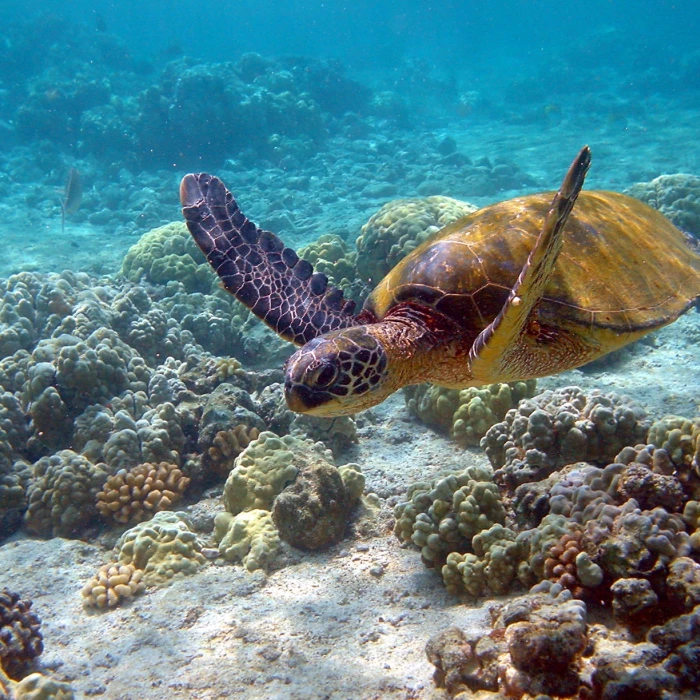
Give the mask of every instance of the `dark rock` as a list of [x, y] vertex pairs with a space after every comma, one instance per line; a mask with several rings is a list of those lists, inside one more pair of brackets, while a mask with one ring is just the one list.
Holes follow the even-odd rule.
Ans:
[[[660, 668], [641, 668], [625, 671], [618, 677], [602, 684], [600, 696], [602, 700], [660, 700], [668, 697], [666, 693], [676, 688], [676, 679], [671, 674]], [[597, 669], [593, 676], [594, 686], [601, 686]]]
[[666, 593], [670, 601], [676, 610], [687, 613], [700, 603], [700, 564], [687, 557], [678, 557], [669, 566], [666, 581]]
[[437, 151], [443, 156], [448, 156], [456, 152], [457, 148], [457, 144], [454, 138], [450, 136], [445, 136], [440, 142], [437, 147]]
[[658, 619], [658, 597], [652, 589], [651, 584], [646, 579], [632, 578], [623, 578], [614, 582], [611, 587], [613, 597], [612, 608], [615, 619], [619, 622], [629, 627], [637, 627], [651, 624]]
[[272, 512], [273, 519], [278, 529], [280, 537], [293, 546], [308, 549], [319, 549], [338, 542], [344, 535], [347, 527], [351, 506], [350, 500], [339, 472], [335, 467], [325, 462], [317, 462], [300, 473], [293, 484], [284, 489], [274, 502]]
[[[512, 624], [508, 629], [508, 647], [514, 667], [529, 674], [565, 672], [569, 665], [584, 650], [586, 641], [579, 624], [566, 621], [556, 624], [536, 624], [524, 622]], [[557, 695], [565, 695], [569, 693], [558, 692]]]
[[431, 637], [426, 646], [426, 654], [429, 661], [435, 666], [434, 679], [437, 686], [445, 689], [451, 694], [467, 688], [466, 679], [475, 666], [474, 656], [471, 647], [462, 631], [455, 627], [450, 627]]
[[685, 498], [682, 486], [674, 476], [655, 473], [642, 464], [631, 463], [621, 476], [617, 486], [617, 490], [624, 500], [635, 499], [642, 510], [650, 510], [657, 507], [661, 507], [671, 512], [680, 512]]
[[663, 625], [654, 627], [647, 633], [647, 640], [652, 643], [659, 646], [667, 653], [669, 653], [678, 647], [700, 637], [700, 608], [696, 608], [692, 613], [687, 614], [671, 619]]

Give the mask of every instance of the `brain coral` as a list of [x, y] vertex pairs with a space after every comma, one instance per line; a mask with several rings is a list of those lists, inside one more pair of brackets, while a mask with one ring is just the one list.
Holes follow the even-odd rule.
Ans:
[[700, 238], [700, 177], [684, 174], [661, 175], [649, 182], [636, 184], [629, 188], [626, 193], [639, 199], [659, 210], [677, 226], [695, 236]]
[[137, 243], [130, 248], [123, 261], [121, 272], [129, 281], [137, 282], [143, 279], [151, 283], [166, 284], [171, 281], [180, 281], [188, 292], [209, 292], [215, 284], [215, 277], [201, 252], [192, 239], [184, 223], [177, 222], [154, 229], [144, 234]]
[[95, 503], [97, 494], [106, 480], [108, 474], [101, 465], [96, 465], [71, 450], [63, 450], [51, 456], [42, 458], [33, 466], [33, 478], [27, 492], [28, 508], [25, 517], [25, 524], [29, 531], [41, 536], [57, 536], [70, 537], [76, 535], [94, 519], [97, 514]]
[[150, 520], [139, 524], [124, 533], [117, 543], [119, 564], [133, 565], [144, 572], [143, 581], [149, 585], [161, 585], [169, 582], [176, 576], [196, 573], [205, 560], [201, 552], [202, 546], [197, 536], [190, 528], [184, 514], [166, 511], [161, 511]]
[[511, 489], [529, 481], [538, 481], [562, 466], [579, 461], [607, 463], [624, 447], [645, 443], [651, 422], [647, 418], [642, 408], [628, 398], [593, 390], [588, 396], [579, 387], [569, 387], [543, 393], [531, 399], [523, 399], [517, 407], [508, 411], [504, 420], [491, 427], [480, 442], [495, 469], [496, 480]]
[[357, 240], [357, 267], [360, 277], [367, 283], [375, 285], [395, 266], [398, 261], [427, 239], [431, 235], [450, 223], [476, 210], [471, 204], [443, 196], [433, 196], [424, 198], [399, 199], [387, 203], [363, 225], [360, 235]]

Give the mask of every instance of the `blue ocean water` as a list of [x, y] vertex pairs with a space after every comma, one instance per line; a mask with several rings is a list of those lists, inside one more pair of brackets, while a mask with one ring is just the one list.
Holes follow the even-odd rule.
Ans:
[[[222, 291], [184, 228], [178, 187], [185, 173], [208, 171], [224, 180], [249, 218], [304, 254], [356, 302], [420, 238], [447, 222], [433, 212], [406, 225], [405, 237], [362, 250], [358, 240], [384, 205], [403, 198], [450, 197], [439, 205], [452, 212], [557, 188], [573, 157], [588, 143], [594, 158], [584, 187], [630, 193], [659, 209], [690, 237], [700, 240], [700, 6], [696, 0], [479, 1], [375, 0], [106, 1], [0, 0], [0, 584], [31, 598], [46, 624], [46, 652], [35, 669], [73, 685], [77, 697], [132, 698], [419, 698], [443, 700], [448, 692], [434, 687], [424, 653], [425, 641], [448, 621], [464, 628], [488, 624], [445, 592], [437, 569], [425, 571], [417, 552], [399, 548], [391, 532], [393, 507], [404, 500], [409, 484], [489, 462], [473, 440], [466, 449], [428, 398], [395, 397], [358, 421], [304, 422], [283, 407], [281, 366], [293, 350]], [[242, 449], [265, 429], [325, 442], [338, 464], [360, 462], [373, 498], [364, 503], [345, 540], [318, 554], [284, 544], [277, 559], [260, 567], [221, 546], [214, 526], [227, 476]], [[540, 381], [540, 391], [577, 383], [583, 392], [610, 392], [616, 420], [633, 424], [626, 449], [645, 441], [651, 422], [675, 413], [689, 420], [669, 423], [692, 433], [682, 444], [683, 473], [666, 498], [651, 496], [642, 509], [666, 508], [663, 535], [698, 565], [698, 544], [667, 533], [700, 526], [687, 502], [698, 503], [698, 316], [693, 310], [669, 328], [580, 371]], [[146, 594], [136, 580], [126, 602], [102, 617], [82, 607], [80, 588], [124, 543], [118, 539], [144, 513], [128, 502], [121, 521], [95, 504], [108, 479], [144, 465], [171, 471], [164, 510], [184, 509], [189, 520], [162, 524], [198, 543], [187, 580], [177, 575], [171, 590], [149, 580]], [[679, 476], [657, 455], [655, 478]], [[451, 413], [455, 396], [435, 404]], [[262, 534], [255, 551], [267, 557]], [[57, 583], [40, 580], [44, 567]]]
[[[358, 141], [403, 139], [416, 144], [423, 138], [451, 138], [468, 158], [506, 158], [525, 174], [517, 181], [472, 187], [465, 186], [456, 167], [447, 183], [438, 157], [392, 156], [389, 172], [374, 175], [397, 195], [417, 195], [419, 177], [430, 181], [424, 189], [483, 202], [533, 188], [553, 187], [571, 155], [585, 142], [593, 146], [595, 162], [589, 184], [620, 190], [664, 173], [699, 171], [694, 127], [700, 86], [700, 61], [697, 50], [698, 11], [692, 2], [590, 2], [568, 5], [543, 0], [536, 2], [448, 2], [430, 6], [423, 2], [227, 3], [72, 3], [68, 6], [29, 2], [3, 7], [0, 100], [2, 152], [10, 182], [61, 188], [69, 167], [77, 167], [92, 190], [71, 220], [86, 237], [84, 251], [106, 231], [117, 257], [128, 239], [176, 216], [176, 178], [188, 170], [219, 170], [232, 160], [243, 192], [253, 169], [279, 165], [285, 149], [278, 144], [271, 155], [269, 139], [292, 139], [296, 163], [312, 177], [347, 156], [346, 166], [329, 177], [338, 196], [319, 212], [294, 187], [288, 195], [299, 201], [296, 210], [252, 196], [248, 207], [253, 215], [301, 222], [291, 232], [294, 245], [314, 239], [334, 221], [364, 222], [369, 210], [358, 211], [353, 193], [358, 183], [345, 181]], [[36, 216], [61, 250], [60, 263], [39, 239], [22, 253], [13, 250], [4, 263], [8, 272], [27, 265], [56, 269], [81, 253], [67, 249], [48, 221], [56, 212], [55, 198], [36, 202], [33, 212], [18, 212], [14, 204], [21, 193], [10, 186], [6, 195], [5, 237], [22, 230], [23, 220]], [[137, 189], [119, 184], [131, 177], [153, 178], [132, 207], [127, 203]], [[249, 65], [251, 53], [262, 57], [260, 66]], [[296, 102], [296, 109], [282, 103], [281, 93]], [[312, 101], [305, 105], [296, 98], [305, 95]], [[277, 106], [259, 94], [275, 97]]]

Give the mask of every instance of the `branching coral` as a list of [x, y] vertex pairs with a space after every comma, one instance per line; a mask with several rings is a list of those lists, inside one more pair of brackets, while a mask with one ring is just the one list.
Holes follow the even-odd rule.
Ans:
[[170, 509], [172, 505], [180, 499], [190, 481], [176, 465], [165, 462], [156, 465], [148, 463], [141, 464], [128, 470], [122, 469], [107, 478], [102, 490], [97, 493], [97, 509], [105, 517], [111, 518], [121, 524], [137, 523], [150, 518], [157, 512]]
[[106, 564], [101, 567], [96, 575], [86, 583], [82, 590], [83, 601], [84, 607], [112, 608], [137, 595], [145, 590], [145, 584], [142, 580], [144, 573], [141, 569], [137, 569], [133, 564]]

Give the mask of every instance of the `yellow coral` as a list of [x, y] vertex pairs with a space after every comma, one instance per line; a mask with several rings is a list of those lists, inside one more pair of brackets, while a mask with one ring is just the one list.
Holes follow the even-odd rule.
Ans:
[[356, 267], [357, 253], [350, 250], [344, 240], [335, 234], [322, 234], [316, 242], [303, 247], [298, 250], [299, 257], [307, 261], [313, 265], [315, 271], [325, 274], [331, 283], [342, 288], [348, 288], [356, 276]]
[[491, 426], [503, 420], [508, 410], [516, 406], [521, 399], [534, 396], [536, 392], [536, 380], [532, 379], [524, 382], [498, 383], [477, 388], [473, 387], [461, 390], [449, 389], [433, 385], [420, 385], [407, 388], [405, 392], [408, 409], [428, 425], [450, 433], [451, 437], [462, 446], [477, 445]]
[[100, 567], [96, 576], [89, 580], [82, 589], [83, 603], [85, 607], [94, 607], [101, 608], [114, 607], [144, 591], [146, 586], [143, 580], [144, 572], [131, 564], [121, 564], [109, 563]]
[[196, 573], [205, 560], [201, 552], [202, 546], [197, 536], [190, 528], [183, 514], [166, 511], [159, 512], [150, 520], [139, 524], [124, 533], [117, 544], [119, 551], [119, 562], [123, 564], [131, 564], [144, 571], [144, 581], [149, 585], [159, 585], [164, 584], [181, 575], [188, 575]]
[[215, 537], [219, 544], [219, 552], [224, 559], [229, 560], [240, 559], [248, 572], [266, 568], [279, 549], [280, 539], [270, 512], [266, 510], [255, 509], [234, 515], [227, 512], [218, 513], [215, 519]]
[[317, 460], [326, 460], [333, 465], [333, 457], [324, 445], [307, 440], [301, 440], [292, 436], [279, 437], [272, 432], [264, 431], [238, 456], [225, 484], [223, 498], [226, 510], [234, 515], [242, 511], [257, 509], [270, 510], [275, 497], [288, 485], [295, 480], [300, 469]]
[[225, 358], [217, 358], [216, 363], [216, 371], [217, 377], [220, 382], [223, 382], [230, 378], [236, 377], [243, 373], [240, 361], [233, 357], [229, 357]]
[[121, 274], [129, 280], [135, 282], [145, 279], [152, 283], [165, 284], [170, 281], [180, 281], [189, 292], [207, 292], [217, 285], [216, 278], [201, 252], [192, 239], [184, 223], [176, 222], [150, 230], [142, 236], [139, 241], [130, 248], [122, 263]]
[[677, 416], [666, 416], [652, 424], [649, 433], [648, 442], [666, 451], [676, 467], [691, 465], [694, 461], [696, 466], [700, 449], [700, 417], [691, 420]]
[[360, 235], [357, 240], [357, 267], [360, 277], [367, 282], [376, 284], [406, 255], [432, 235], [448, 224], [467, 215], [477, 209], [474, 205], [444, 196], [432, 196], [424, 198], [397, 199], [387, 203], [363, 225]]
[[75, 696], [74, 691], [68, 683], [61, 682], [40, 673], [32, 673], [24, 678], [14, 686], [14, 700], [74, 700]]

